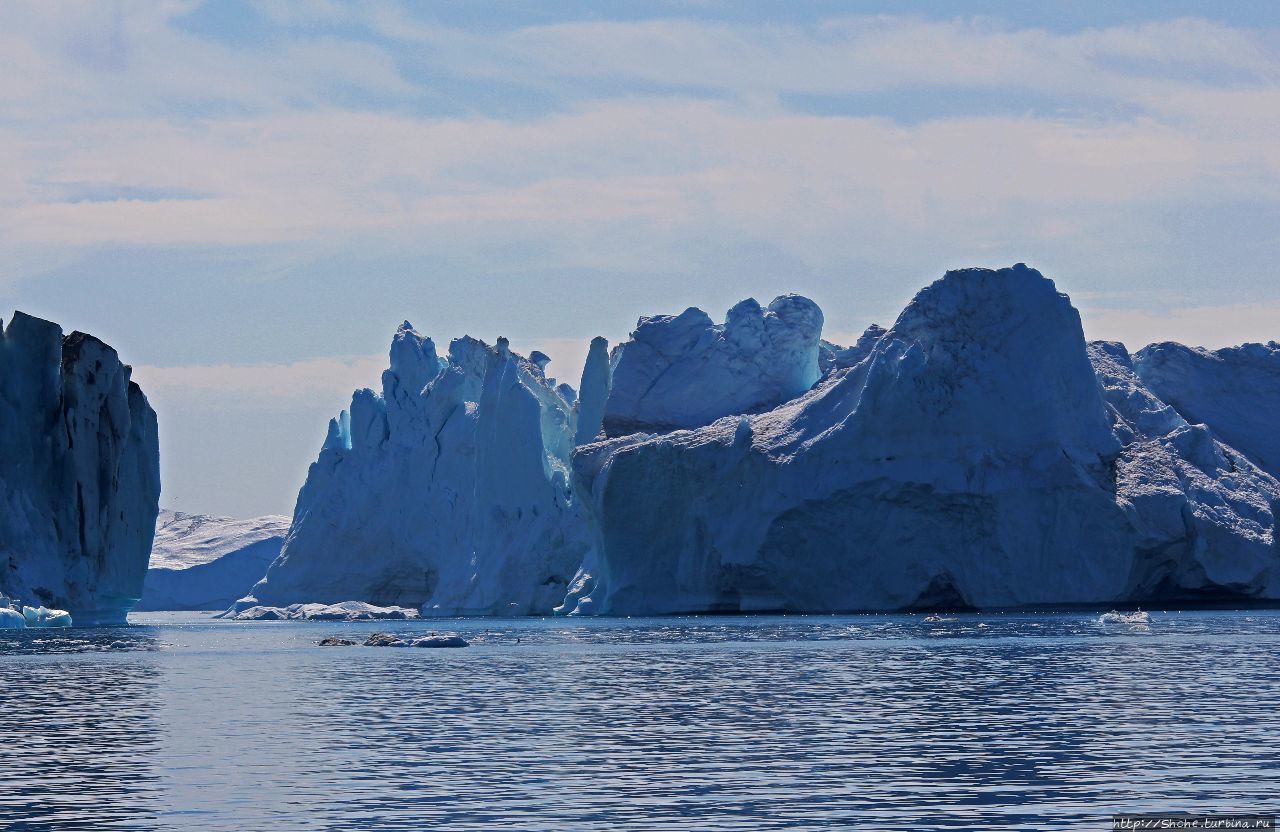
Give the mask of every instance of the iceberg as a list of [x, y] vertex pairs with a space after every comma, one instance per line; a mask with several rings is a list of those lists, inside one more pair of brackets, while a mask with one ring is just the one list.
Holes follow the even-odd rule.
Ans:
[[160, 483], [156, 415], [114, 349], [92, 336], [76, 331], [65, 337], [58, 325], [17, 311], [0, 333], [0, 475], [0, 588], [11, 596], [37, 603], [35, 610], [65, 611], [78, 625], [121, 624], [141, 593], [157, 517]]
[[601, 423], [609, 438], [639, 432], [659, 432], [704, 426], [723, 416], [766, 410], [806, 392], [819, 378], [820, 336], [824, 317], [815, 302], [797, 295], [782, 295], [763, 308], [753, 299], [742, 300], [727, 312], [725, 323], [716, 325], [704, 311], [693, 307], [676, 316], [667, 315], [641, 318], [628, 340], [619, 347], [613, 359], [611, 384]]
[[280, 515], [269, 515], [246, 520], [162, 510], [157, 517], [155, 539], [141, 599], [135, 610], [223, 610], [247, 593], [252, 586], [263, 577], [272, 561], [279, 555], [292, 518]]
[[[592, 529], [593, 546], [559, 611], [618, 615], [705, 612], [886, 610], [1130, 604], [1140, 602], [1280, 599], [1280, 558], [1275, 529], [1280, 483], [1208, 432], [1188, 423], [1146, 388], [1119, 345], [1086, 345], [1077, 310], [1041, 273], [1020, 264], [1006, 270], [955, 270], [921, 291], [887, 332], [869, 331], [862, 356], [848, 356], [812, 388], [768, 411], [724, 416], [696, 429], [617, 436], [580, 447], [574, 455], [574, 480]], [[686, 342], [709, 338], [705, 316], [669, 324]], [[611, 406], [623, 380], [629, 342], [615, 368]], [[718, 409], [684, 408], [684, 423], [696, 422]], [[722, 404], [719, 386], [708, 384], [709, 399]], [[673, 423], [671, 406], [655, 422]]]
[[1135, 370], [1145, 385], [1190, 423], [1206, 425], [1216, 437], [1244, 454], [1255, 464], [1273, 476], [1280, 477], [1280, 360], [1280, 343], [1273, 341], [1265, 344], [1254, 343], [1213, 351], [1170, 343], [1156, 343], [1139, 350], [1134, 357]]
[[[578, 416], [563, 392], [545, 377], [546, 356], [531, 361], [511, 351], [505, 338], [492, 347], [468, 336], [452, 341], [446, 355], [438, 355], [434, 343], [405, 322], [395, 333], [380, 393], [366, 388], [353, 394], [350, 409], [331, 422], [325, 442], [299, 494], [292, 524], [280, 555], [237, 608], [351, 600], [420, 608], [423, 615], [521, 615], [548, 612], [561, 602], [590, 542], [571, 484], [571, 458]], [[599, 389], [587, 384], [589, 401], [598, 401]]]

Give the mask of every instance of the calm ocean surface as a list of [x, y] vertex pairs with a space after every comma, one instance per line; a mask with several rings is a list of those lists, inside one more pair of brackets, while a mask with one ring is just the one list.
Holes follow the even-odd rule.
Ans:
[[[1280, 811], [1280, 612], [1154, 612], [1149, 627], [1100, 623], [1096, 614], [966, 615], [931, 623], [923, 615], [595, 620], [482, 620], [341, 624], [216, 622], [196, 614], [142, 614], [129, 629], [0, 632], [0, 830], [426, 830], [1107, 829], [1114, 811]], [[458, 632], [473, 642], [468, 650], [320, 648], [314, 642], [333, 633], [359, 639], [376, 630]]]

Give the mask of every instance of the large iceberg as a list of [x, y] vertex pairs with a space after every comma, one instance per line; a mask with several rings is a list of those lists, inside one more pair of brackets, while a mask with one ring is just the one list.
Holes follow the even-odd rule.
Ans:
[[162, 510], [157, 518], [155, 539], [141, 599], [135, 610], [223, 610], [244, 595], [266, 572], [272, 561], [279, 555], [292, 518], [280, 515], [269, 515], [246, 520]]
[[1265, 344], [1255, 343], [1213, 351], [1170, 343], [1157, 343], [1140, 350], [1134, 357], [1134, 366], [1143, 383], [1191, 423], [1208, 425], [1215, 436], [1248, 456], [1254, 463], [1274, 476], [1280, 477], [1280, 343], [1273, 341]]
[[716, 325], [703, 310], [691, 308], [676, 316], [641, 317], [629, 340], [619, 347], [612, 370], [611, 387], [603, 412], [603, 429], [608, 436], [699, 427], [726, 415], [766, 410], [806, 392], [818, 379], [822, 314], [815, 302], [797, 295], [783, 295], [763, 308], [753, 298], [742, 301], [729, 310], [724, 324]]
[[920, 292], [887, 333], [868, 332], [865, 356], [846, 368], [829, 363], [829, 373], [815, 388], [767, 412], [723, 418], [699, 429], [618, 437], [581, 447], [574, 455], [576, 485], [591, 522], [594, 546], [561, 611], [619, 614], [776, 610], [819, 611], [968, 607], [983, 608], [1166, 601], [1280, 599], [1280, 557], [1275, 530], [1280, 484], [1204, 429], [1192, 426], [1143, 387], [1122, 347], [1085, 344], [1078, 313], [1050, 281], [1021, 264], [1010, 269], [954, 271]]
[[76, 624], [123, 623], [130, 608], [140, 597], [152, 542], [160, 488], [156, 415], [113, 348], [79, 331], [65, 337], [57, 324], [17, 312], [0, 334], [0, 522], [0, 589], [12, 597], [69, 612]]
[[547, 613], [561, 601], [590, 541], [569, 481], [577, 416], [565, 389], [544, 376], [545, 356], [520, 357], [500, 337], [495, 347], [465, 336], [451, 342], [447, 356], [438, 356], [434, 343], [405, 322], [394, 336], [380, 394], [368, 389], [355, 392], [350, 409], [331, 422], [325, 443], [302, 488], [284, 549], [263, 578], [236, 607], [357, 600], [379, 605], [421, 607], [423, 615]]

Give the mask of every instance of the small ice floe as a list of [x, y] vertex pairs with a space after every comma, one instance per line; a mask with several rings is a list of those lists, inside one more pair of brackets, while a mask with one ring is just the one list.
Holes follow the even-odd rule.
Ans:
[[47, 608], [43, 606], [33, 607], [24, 605], [0, 592], [0, 629], [37, 628], [63, 628], [72, 626], [72, 619], [69, 613], [63, 610]]
[[72, 626], [72, 619], [69, 613], [63, 610], [49, 609], [43, 606], [35, 608], [24, 606], [22, 612], [27, 627], [38, 628], [63, 628]]
[[458, 635], [441, 636], [433, 635], [416, 639], [412, 643], [412, 647], [427, 648], [455, 648], [468, 647], [469, 643]]
[[336, 636], [329, 636], [322, 639], [318, 642], [318, 646], [354, 646], [357, 642]]
[[922, 620], [926, 623], [934, 623], [952, 621], [957, 619], [954, 617], [946, 617], [936, 614], [932, 614], [927, 616]]
[[1115, 610], [1102, 614], [1099, 619], [1099, 623], [1106, 624], [1150, 625], [1150, 617], [1148, 613], [1140, 609], [1133, 612], [1120, 612]]

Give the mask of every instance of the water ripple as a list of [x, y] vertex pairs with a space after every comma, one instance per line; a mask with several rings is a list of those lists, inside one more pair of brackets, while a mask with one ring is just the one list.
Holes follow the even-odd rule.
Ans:
[[[936, 622], [917, 616], [704, 618], [603, 621], [474, 620], [360, 624], [247, 624], [156, 618], [151, 626], [64, 637], [86, 641], [72, 656], [66, 643], [0, 642], [0, 733], [10, 754], [0, 774], [0, 813], [12, 829], [546, 830], [993, 829], [1100, 829], [1112, 812], [1275, 810], [1280, 787], [1280, 614], [1248, 613], [1153, 613], [1150, 627], [1102, 624], [1096, 614], [963, 616]], [[417, 635], [455, 630], [473, 643], [468, 650], [318, 648], [324, 635], [363, 636], [376, 628]], [[123, 639], [130, 649], [99, 647]]]

